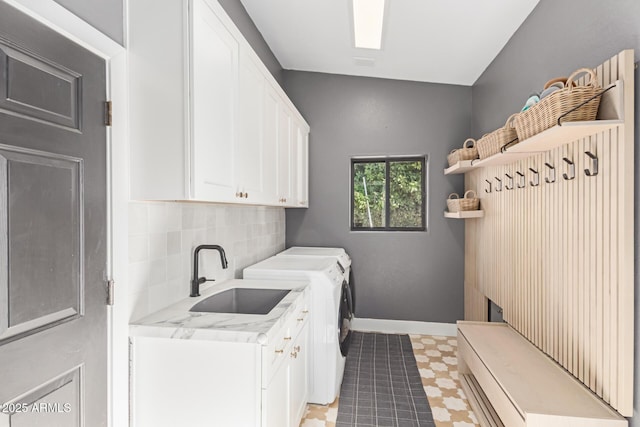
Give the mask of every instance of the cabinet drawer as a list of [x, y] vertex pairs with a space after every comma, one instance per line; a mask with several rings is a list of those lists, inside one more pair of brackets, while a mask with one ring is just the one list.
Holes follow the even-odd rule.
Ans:
[[275, 336], [271, 343], [263, 348], [262, 361], [262, 387], [266, 388], [274, 374], [277, 370], [281, 363], [285, 361], [292, 350], [292, 343], [309, 320], [308, 299], [307, 293], [303, 298], [299, 298], [294, 304], [293, 311], [284, 325]]
[[277, 334], [274, 340], [268, 345], [262, 348], [262, 387], [265, 388], [281, 363], [286, 360], [286, 356], [291, 347], [293, 338], [291, 334], [291, 322], [289, 321]]
[[307, 323], [309, 319], [310, 311], [309, 313], [308, 305], [305, 303], [299, 307], [295, 310], [291, 324], [292, 324], [291, 329], [292, 327], [291, 333], [293, 338], [297, 337], [303, 328]]

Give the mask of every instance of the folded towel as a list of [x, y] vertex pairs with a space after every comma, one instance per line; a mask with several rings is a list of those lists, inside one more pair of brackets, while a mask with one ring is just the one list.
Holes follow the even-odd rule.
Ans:
[[527, 110], [534, 105], [540, 101], [540, 97], [536, 94], [532, 95], [531, 95], [527, 100], [524, 106], [521, 111], [522, 112]]
[[540, 96], [540, 99], [543, 99], [552, 93], [560, 89], [558, 86], [552, 85], [543, 91]]

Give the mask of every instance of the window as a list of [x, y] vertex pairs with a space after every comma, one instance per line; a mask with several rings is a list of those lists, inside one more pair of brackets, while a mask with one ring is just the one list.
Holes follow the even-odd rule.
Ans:
[[425, 156], [405, 158], [364, 158], [351, 160], [351, 208], [351, 230], [422, 231], [426, 229], [425, 212], [425, 201], [426, 197], [425, 182]]

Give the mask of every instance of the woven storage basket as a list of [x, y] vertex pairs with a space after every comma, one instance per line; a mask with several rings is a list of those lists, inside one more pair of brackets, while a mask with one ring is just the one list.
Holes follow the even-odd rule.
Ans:
[[448, 160], [449, 166], [453, 166], [455, 164], [460, 161], [467, 160], [472, 160], [478, 158], [478, 151], [476, 147], [476, 142], [473, 138], [468, 138], [463, 144], [462, 148], [452, 150], [447, 158]]
[[491, 133], [483, 135], [476, 143], [480, 160], [481, 159], [484, 159], [493, 155], [500, 151], [500, 147], [497, 142], [492, 136]]
[[447, 199], [447, 203], [448, 211], [452, 213], [463, 211], [467, 211], [478, 210], [479, 206], [479, 198], [476, 197], [476, 193], [472, 190], [468, 190], [468, 191], [464, 193], [464, 197], [461, 199], [457, 193], [451, 193]]
[[[596, 97], [600, 89], [595, 73], [592, 69], [583, 68], [576, 71], [568, 78], [564, 88], [556, 91], [516, 117], [515, 126], [519, 140], [524, 140], [556, 125], [559, 117], [586, 102], [587, 103], [563, 117], [561, 121], [584, 121], [595, 120], [601, 97]], [[583, 73], [589, 73], [590, 81], [584, 86], [577, 86], [573, 79], [578, 75]], [[588, 102], [591, 97], [595, 98]]]
[[503, 147], [510, 142], [514, 141], [517, 142], [517, 135], [514, 126], [515, 120], [519, 113], [517, 113], [510, 116], [507, 120], [504, 126], [490, 133], [486, 134], [477, 142], [480, 159], [484, 159], [500, 152]]
[[515, 120], [519, 113], [515, 113], [510, 116], [502, 127], [491, 132], [491, 137], [496, 139], [495, 143], [500, 147], [499, 150], [506, 145], [512, 141], [517, 142], [518, 136], [516, 132], [516, 129], [513, 124]]
[[474, 190], [469, 190], [464, 193], [464, 197], [460, 199], [460, 206], [459, 204], [460, 211], [464, 211], [479, 210], [479, 203], [480, 199], [476, 197], [476, 194]]
[[452, 213], [459, 212], [459, 208], [460, 208], [459, 204], [460, 200], [459, 195], [456, 193], [451, 193], [448, 197], [447, 201], [447, 205], [448, 211]]

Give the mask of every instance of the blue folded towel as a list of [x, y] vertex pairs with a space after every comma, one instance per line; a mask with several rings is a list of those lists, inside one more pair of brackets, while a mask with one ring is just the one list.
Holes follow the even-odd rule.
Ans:
[[532, 94], [527, 100], [524, 106], [521, 111], [522, 112], [527, 110], [540, 101], [540, 96], [537, 94]]

